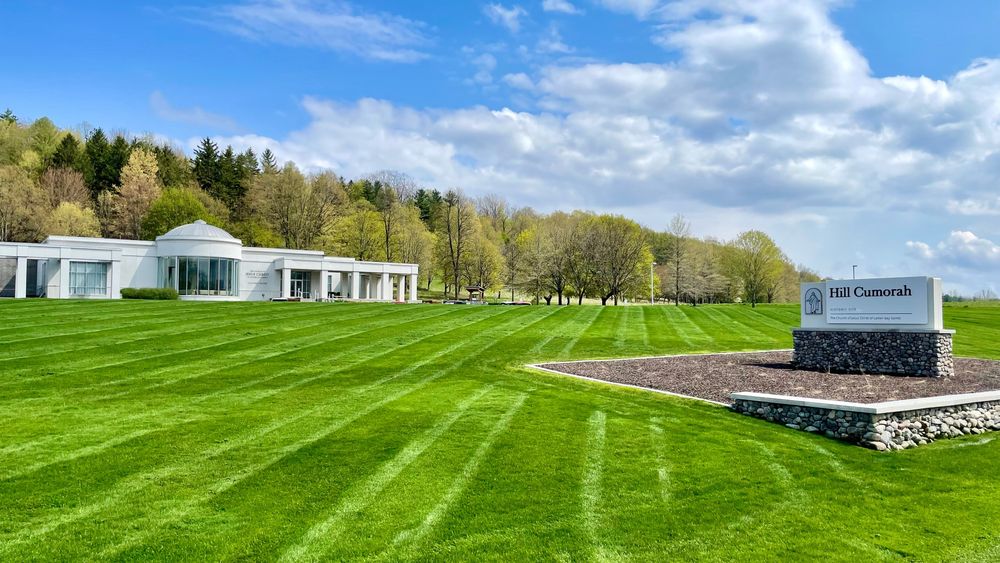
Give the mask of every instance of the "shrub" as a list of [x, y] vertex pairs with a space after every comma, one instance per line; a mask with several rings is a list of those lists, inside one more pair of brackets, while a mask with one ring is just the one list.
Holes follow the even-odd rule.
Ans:
[[167, 300], [177, 300], [179, 297], [177, 291], [171, 288], [121, 288], [121, 295], [123, 299]]

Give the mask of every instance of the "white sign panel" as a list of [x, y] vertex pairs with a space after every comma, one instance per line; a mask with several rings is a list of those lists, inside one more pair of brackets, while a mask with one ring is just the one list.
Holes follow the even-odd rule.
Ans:
[[928, 323], [928, 277], [908, 277], [853, 280], [831, 280], [826, 282], [826, 323], [835, 324], [922, 325]]

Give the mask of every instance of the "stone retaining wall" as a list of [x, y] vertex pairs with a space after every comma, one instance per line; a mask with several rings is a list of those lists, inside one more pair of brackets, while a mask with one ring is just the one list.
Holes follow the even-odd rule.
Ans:
[[893, 412], [865, 412], [846, 407], [830, 408], [803, 406], [757, 400], [737, 399], [732, 406], [735, 411], [748, 415], [783, 424], [792, 429], [824, 434], [829, 437], [855, 443], [882, 451], [887, 450], [899, 450], [926, 444], [940, 438], [948, 438], [1000, 429], [1000, 401], [977, 402], [950, 406]]
[[793, 363], [800, 368], [836, 372], [946, 377], [954, 374], [951, 331], [855, 331], [795, 329], [793, 333], [794, 349]]

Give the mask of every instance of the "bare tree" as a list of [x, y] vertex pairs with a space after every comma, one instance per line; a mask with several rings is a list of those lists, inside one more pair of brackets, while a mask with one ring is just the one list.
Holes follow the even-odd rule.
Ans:
[[67, 202], [75, 204], [81, 207], [87, 207], [91, 205], [90, 193], [86, 186], [83, 176], [75, 170], [68, 168], [50, 168], [43, 173], [40, 179], [40, 187], [45, 191], [50, 209], [55, 209], [60, 203]]
[[675, 305], [679, 306], [682, 296], [682, 288], [686, 287], [686, 278], [688, 263], [688, 254], [690, 231], [690, 224], [682, 215], [677, 214], [672, 219], [668, 228], [669, 240], [667, 249], [668, 265], [673, 276]]
[[460, 189], [454, 189], [448, 191], [443, 199], [443, 204], [440, 211], [442, 215], [441, 222], [443, 233], [439, 243], [443, 247], [442, 258], [447, 261], [444, 268], [446, 277], [450, 274], [455, 299], [459, 298], [459, 286], [462, 267], [462, 260], [470, 239], [475, 234], [477, 217], [476, 211]]

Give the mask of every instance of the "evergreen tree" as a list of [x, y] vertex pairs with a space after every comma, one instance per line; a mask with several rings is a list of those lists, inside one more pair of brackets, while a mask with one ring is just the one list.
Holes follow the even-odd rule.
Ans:
[[84, 173], [86, 183], [92, 197], [95, 201], [101, 192], [110, 189], [116, 184], [115, 177], [110, 160], [110, 145], [105, 134], [101, 128], [96, 128], [86, 140], [85, 153], [86, 161]]
[[111, 177], [112, 181], [111, 186], [117, 186], [121, 184], [121, 172], [128, 161], [131, 153], [131, 144], [123, 135], [118, 134], [110, 145], [109, 156]]
[[209, 194], [223, 202], [231, 209], [234, 207], [236, 187], [240, 180], [240, 175], [237, 164], [236, 156], [231, 146], [227, 146], [220, 157], [218, 182], [213, 191], [208, 191]]
[[278, 170], [277, 162], [275, 156], [269, 149], [265, 148], [261, 156], [260, 162], [262, 173], [276, 173]]
[[194, 154], [193, 171], [195, 179], [200, 187], [208, 194], [218, 197], [217, 192], [217, 184], [221, 176], [220, 165], [220, 156], [218, 151], [218, 147], [211, 139], [206, 137], [202, 141], [198, 148], [195, 149]]
[[12, 124], [16, 124], [18, 120], [16, 116], [13, 113], [9, 107], [3, 114], [0, 114], [0, 121]]
[[193, 176], [190, 163], [187, 157], [181, 152], [174, 149], [167, 144], [155, 145], [152, 149], [156, 157], [158, 166], [158, 177], [161, 184], [165, 187], [185, 187], [193, 180]]
[[51, 168], [70, 168], [82, 173], [84, 170], [82, 154], [80, 144], [75, 135], [67, 133], [63, 138], [52, 157], [51, 164]]

